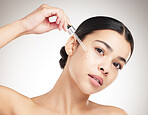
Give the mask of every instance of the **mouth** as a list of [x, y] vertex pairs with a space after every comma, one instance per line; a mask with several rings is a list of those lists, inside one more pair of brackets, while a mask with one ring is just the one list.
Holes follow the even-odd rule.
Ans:
[[94, 85], [98, 87], [102, 85], [103, 85], [103, 79], [100, 77], [96, 75], [94, 75], [88, 74], [88, 75], [91, 79], [91, 81]]

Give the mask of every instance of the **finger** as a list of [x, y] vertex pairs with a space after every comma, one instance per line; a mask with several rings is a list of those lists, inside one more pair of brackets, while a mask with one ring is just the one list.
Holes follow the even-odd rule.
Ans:
[[50, 10], [46, 16], [46, 17], [57, 16], [56, 22], [58, 26], [58, 29], [61, 30], [62, 30], [63, 20], [62, 12], [60, 10], [56, 9], [52, 9], [52, 11], [50, 8]]
[[65, 16], [64, 17], [64, 21], [63, 28], [66, 33], [67, 30], [67, 20]]
[[66, 18], [69, 25], [72, 25], [70, 20], [66, 14]]
[[53, 8], [55, 9], [44, 8], [43, 11], [45, 17], [48, 17], [57, 16], [57, 18], [61, 18], [62, 16], [62, 14], [60, 10]]
[[62, 16], [65, 15], [64, 11], [62, 9], [54, 7], [48, 6], [47, 4], [43, 4], [40, 6], [40, 10], [41, 8], [43, 12], [45, 17], [48, 17], [57, 16], [57, 24], [59, 24], [60, 18], [64, 17]]
[[67, 28], [68, 24], [71, 25], [71, 23], [69, 19], [65, 13], [64, 14], [64, 21], [65, 19], [63, 27], [64, 31], [67, 31]]
[[65, 32], [67, 32], [67, 28], [68, 24], [66, 20], [64, 25], [66, 26], [64, 26], [65, 30]]
[[50, 30], [57, 29], [58, 28], [58, 24], [57, 26], [56, 22], [52, 22], [51, 24], [50, 22], [50, 26], [52, 29]]
[[61, 19], [62, 18], [57, 17], [56, 21], [57, 25], [58, 25]]
[[43, 8], [42, 8], [45, 14], [45, 17], [48, 17], [57, 16], [56, 23], [58, 26], [59, 30], [61, 30], [63, 28], [65, 32], [67, 29], [67, 24], [70, 23], [69, 19], [65, 14], [63, 10], [58, 8], [52, 8], [54, 7], [50, 8], [52, 7], [47, 7], [47, 5], [43, 5]]
[[62, 16], [62, 20], [61, 18], [59, 25], [59, 29], [62, 30], [62, 27], [64, 23], [64, 20]]

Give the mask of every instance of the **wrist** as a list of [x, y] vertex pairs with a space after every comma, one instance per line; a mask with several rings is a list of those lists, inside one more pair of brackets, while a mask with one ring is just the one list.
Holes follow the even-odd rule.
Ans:
[[27, 35], [28, 27], [27, 29], [27, 24], [24, 19], [20, 19], [22, 20], [18, 20], [16, 21], [17, 25], [19, 25], [20, 32], [18, 33], [20, 33], [19, 36], [26, 35]]

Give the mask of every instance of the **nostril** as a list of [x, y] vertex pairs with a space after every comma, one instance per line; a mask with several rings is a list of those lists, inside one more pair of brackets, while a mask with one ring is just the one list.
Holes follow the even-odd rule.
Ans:
[[103, 73], [106, 75], [109, 73], [107, 72]]
[[99, 69], [104, 71], [104, 69], [102, 68]]
[[104, 68], [100, 68], [101, 72], [102, 70], [104, 74], [107, 75], [108, 75], [108, 72], [106, 72], [105, 73]]

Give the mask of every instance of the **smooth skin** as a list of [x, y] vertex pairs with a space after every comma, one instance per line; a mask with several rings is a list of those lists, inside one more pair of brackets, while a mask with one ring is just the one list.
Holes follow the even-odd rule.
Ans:
[[[117, 107], [109, 106], [98, 104], [88, 100], [89, 96], [94, 93], [96, 93], [105, 88], [109, 85], [116, 79], [119, 69], [119, 65], [123, 66], [126, 64], [118, 58], [119, 56], [127, 59], [130, 53], [130, 47], [129, 43], [125, 40], [124, 35], [121, 35], [114, 31], [110, 30], [97, 30], [91, 34], [87, 35], [83, 42], [89, 50], [86, 52], [82, 49], [73, 36], [70, 37], [65, 46], [66, 51], [68, 55], [68, 59], [66, 65], [64, 69], [52, 90], [45, 94], [37, 97], [29, 98], [9, 88], [0, 85], [0, 115], [85, 115], [121, 115], [128, 115], [124, 110]], [[68, 18], [62, 9], [57, 8], [43, 4], [36, 10], [22, 19], [19, 20], [0, 28], [0, 48], [1, 48], [13, 40], [20, 36], [30, 34], [41, 34], [56, 29], [67, 31], [67, 24], [71, 24]], [[92, 74], [100, 76], [103, 80], [103, 85], [99, 87], [94, 86], [90, 81], [88, 74]], [[102, 43], [95, 40], [103, 41], [112, 47], [112, 52]], [[49, 22], [48, 18], [53, 16], [57, 16], [56, 22]], [[115, 67], [114, 63], [118, 63]]]

